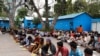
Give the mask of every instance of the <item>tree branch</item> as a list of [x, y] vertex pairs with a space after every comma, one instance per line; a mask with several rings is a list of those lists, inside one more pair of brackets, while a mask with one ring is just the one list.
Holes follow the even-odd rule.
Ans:
[[45, 25], [39, 12], [33, 0], [31, 0], [32, 4], [32, 6], [35, 10], [37, 12], [38, 16], [39, 17], [42, 24]]
[[16, 8], [22, 5], [25, 5], [25, 1], [23, 4], [22, 1], [24, 0], [20, 0], [20, 2], [14, 7]]
[[[45, 8], [45, 4], [43, 7], [39, 7], [42, 5], [38, 5], [37, 9], [39, 10]], [[49, 6], [55, 2], [53, 0], [52, 2], [47, 5]]]

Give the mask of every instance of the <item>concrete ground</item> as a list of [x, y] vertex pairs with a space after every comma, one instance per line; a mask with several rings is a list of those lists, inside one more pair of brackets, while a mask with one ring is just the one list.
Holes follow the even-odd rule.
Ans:
[[[0, 34], [0, 56], [31, 56], [31, 52], [30, 54], [27, 50], [24, 50], [24, 48], [20, 47], [20, 45], [15, 42], [11, 36], [12, 35], [6, 34], [4, 35]], [[54, 38], [50, 38], [53, 44], [56, 46], [56, 43], [60, 40], [57, 40]], [[95, 51], [94, 50], [94, 55], [92, 56], [100, 56], [100, 53], [98, 53]], [[66, 43], [64, 43], [64, 47], [65, 45], [70, 51], [70, 46]], [[77, 47], [81, 49], [80, 50], [84, 51], [84, 47]], [[46, 37], [43, 38], [48, 39]], [[32, 35], [31, 34], [31, 36], [32, 36]], [[60, 55], [59, 54], [59, 56], [60, 56]]]
[[0, 34], [0, 56], [31, 56], [31, 52], [30, 54], [27, 50], [24, 50], [24, 49], [20, 47], [20, 45], [15, 42], [11, 36], [12, 35], [6, 34], [4, 35]]

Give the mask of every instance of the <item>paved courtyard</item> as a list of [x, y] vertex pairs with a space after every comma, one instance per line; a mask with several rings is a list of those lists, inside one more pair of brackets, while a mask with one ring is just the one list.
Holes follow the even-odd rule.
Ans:
[[0, 56], [31, 56], [31, 52], [30, 54], [27, 50], [22, 50], [24, 49], [20, 47], [19, 44], [17, 44], [9, 34], [5, 34], [5, 35], [0, 34]]

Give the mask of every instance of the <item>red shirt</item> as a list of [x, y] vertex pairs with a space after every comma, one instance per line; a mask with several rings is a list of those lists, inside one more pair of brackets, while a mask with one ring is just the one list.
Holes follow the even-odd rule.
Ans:
[[100, 37], [98, 37], [98, 42], [100, 42]]
[[70, 36], [74, 37], [74, 33], [70, 33]]
[[40, 38], [38, 37], [36, 37], [34, 41], [35, 42], [40, 42]]
[[69, 56], [69, 52], [67, 48], [65, 47], [63, 47], [57, 51], [55, 56], [58, 56], [59, 52], [61, 52], [61, 55], [64, 56]]

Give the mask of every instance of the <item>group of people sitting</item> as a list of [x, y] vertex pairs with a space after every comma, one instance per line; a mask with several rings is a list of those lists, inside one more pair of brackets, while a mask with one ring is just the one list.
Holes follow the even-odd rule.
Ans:
[[[36, 30], [35, 34], [32, 35], [34, 36], [27, 36], [27, 34], [25, 30], [21, 30], [17, 31], [17, 30], [13, 32], [14, 34], [14, 39], [18, 42], [30, 52], [31, 52], [33, 56], [60, 56], [59, 53], [61, 53], [61, 56], [83, 56], [85, 53], [85, 56], [92, 56], [93, 54], [93, 49], [95, 46], [95, 49], [99, 50], [100, 48], [99, 48], [100, 46], [98, 46], [100, 43], [100, 42], [96, 41], [95, 42], [95, 37], [98, 37], [99, 39], [99, 34], [95, 32], [89, 32], [91, 33], [85, 32], [81, 33], [81, 34], [71, 31], [70, 32], [66, 31], [67, 32], [62, 31], [46, 32], [44, 32]], [[92, 46], [93, 46], [93, 48], [87, 47], [86, 48], [83, 53], [77, 46], [79, 45]], [[61, 40], [62, 41], [58, 41], [57, 44], [57, 48], [51, 40], [50, 37], [56, 37], [56, 38]], [[66, 38], [66, 43], [67, 41], [70, 47], [70, 50], [68, 47], [64, 46], [63, 42]], [[45, 37], [48, 37], [46, 40], [45, 42]], [[97, 40], [99, 40], [98, 38]], [[87, 38], [89, 39], [86, 39]], [[85, 43], [87, 44], [84, 44]]]
[[67, 41], [65, 42], [68, 42], [75, 41], [79, 46], [88, 47], [94, 50], [98, 50], [96, 51], [100, 52], [100, 34], [97, 32], [87, 32], [85, 31], [81, 33], [76, 32], [72, 31], [67, 32], [69, 31], [65, 32], [62, 31], [60, 36], [58, 31], [55, 31], [54, 33], [54, 37], [55, 35], [57, 39], [61, 39], [62, 41], [62, 39]]

